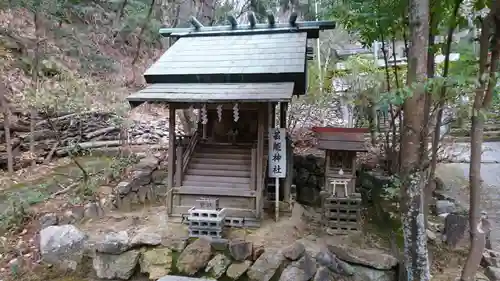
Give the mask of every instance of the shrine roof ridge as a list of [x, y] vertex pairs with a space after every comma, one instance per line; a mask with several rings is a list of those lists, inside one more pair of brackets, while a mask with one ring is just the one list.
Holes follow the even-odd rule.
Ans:
[[161, 28], [159, 32], [163, 37], [172, 37], [176, 38], [183, 37], [198, 37], [231, 36], [236, 36], [260, 34], [268, 34], [291, 33], [302, 32], [307, 33], [307, 38], [319, 38], [319, 31], [335, 29], [336, 25], [335, 21], [297, 21], [298, 16], [296, 12], [292, 12], [287, 23], [276, 23], [273, 13], [267, 13], [267, 23], [257, 23], [256, 15], [252, 12], [248, 12], [247, 16], [249, 24], [238, 24], [235, 17], [231, 15], [226, 16], [229, 25], [211, 26], [205, 26], [198, 21], [195, 17], [191, 17], [189, 21], [192, 26], [191, 28]]

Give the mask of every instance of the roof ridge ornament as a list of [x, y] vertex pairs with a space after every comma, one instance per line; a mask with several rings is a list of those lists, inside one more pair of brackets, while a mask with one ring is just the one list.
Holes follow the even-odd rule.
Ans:
[[249, 11], [247, 15], [247, 16], [249, 23], [251, 29], [255, 28], [255, 27], [257, 23], [257, 19], [254, 12], [253, 11]]
[[297, 21], [299, 15], [295, 11], [291, 13], [287, 23], [276, 23], [275, 17], [271, 11], [267, 11], [267, 23], [258, 23], [254, 11], [247, 12], [248, 25], [238, 25], [237, 21], [234, 15], [230, 14], [226, 17], [229, 25], [211, 26], [205, 26], [198, 21], [195, 17], [191, 17], [189, 21], [193, 27], [187, 28], [160, 28], [160, 34], [165, 37], [190, 37], [213, 36], [247, 35], [262, 34], [270, 34], [296, 32], [306, 32], [308, 38], [319, 38], [319, 31], [335, 29], [335, 21], [305, 21], [301, 22]]

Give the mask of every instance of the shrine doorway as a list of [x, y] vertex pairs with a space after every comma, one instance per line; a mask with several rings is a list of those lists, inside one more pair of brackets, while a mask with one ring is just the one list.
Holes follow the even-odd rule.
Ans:
[[257, 110], [239, 110], [238, 114], [239, 118], [235, 121], [233, 110], [223, 109], [220, 121], [217, 110], [208, 110], [208, 116], [206, 136], [208, 141], [219, 143], [246, 144], [253, 144], [257, 142], [257, 126], [258, 114]]

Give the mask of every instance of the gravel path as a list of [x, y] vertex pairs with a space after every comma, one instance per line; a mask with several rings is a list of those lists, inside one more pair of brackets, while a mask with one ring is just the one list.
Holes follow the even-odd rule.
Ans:
[[[483, 150], [481, 171], [481, 175], [483, 182], [481, 193], [481, 208], [487, 212], [493, 223], [492, 240], [493, 246], [496, 250], [500, 250], [500, 156], [500, 142], [493, 142], [483, 144]], [[447, 195], [453, 198], [463, 206], [468, 208], [469, 196], [468, 180], [469, 174], [469, 163], [449, 163], [445, 164], [440, 164], [438, 168], [437, 173], [444, 182], [447, 187]], [[459, 162], [470, 162], [470, 151], [467, 144], [455, 144], [455, 147], [451, 149], [456, 152], [452, 160]]]

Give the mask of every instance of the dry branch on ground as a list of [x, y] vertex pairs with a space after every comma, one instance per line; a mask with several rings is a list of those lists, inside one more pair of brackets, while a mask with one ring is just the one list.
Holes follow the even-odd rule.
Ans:
[[[52, 117], [48, 123], [47, 118], [43, 118], [40, 114], [36, 116], [34, 132], [30, 132], [30, 119], [28, 114], [18, 114], [11, 119], [10, 127], [12, 148], [16, 169], [24, 167], [34, 158], [36, 162], [41, 163], [55, 156], [65, 156], [71, 151], [75, 149], [89, 149], [97, 147], [116, 146], [121, 145], [120, 136], [120, 126], [116, 121], [116, 116], [111, 113], [86, 112], [78, 114], [72, 113]], [[0, 167], [4, 167], [7, 163], [7, 157], [4, 128], [0, 125]], [[29, 142], [32, 135], [35, 141], [35, 151], [34, 155], [30, 155], [30, 151]]]

